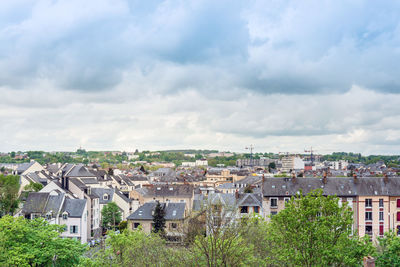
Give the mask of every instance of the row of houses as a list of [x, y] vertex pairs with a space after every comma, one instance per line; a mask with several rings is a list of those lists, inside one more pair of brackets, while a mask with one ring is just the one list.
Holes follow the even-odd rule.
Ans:
[[164, 170], [148, 176], [142, 174], [132, 175], [121, 174], [111, 175], [104, 170], [92, 169], [80, 164], [49, 165], [45, 168], [34, 162], [16, 168], [16, 174], [20, 175], [22, 185], [32, 182], [41, 183], [45, 186], [40, 192], [29, 194], [23, 207], [19, 214], [27, 218], [44, 217], [51, 223], [67, 225], [63, 237], [78, 238], [84, 243], [101, 236], [101, 209], [108, 203], [112, 201], [116, 203], [121, 211], [123, 219], [128, 221], [128, 227], [133, 230], [141, 228], [149, 233], [152, 229], [152, 215], [158, 201], [166, 211], [167, 235], [174, 240], [179, 240], [182, 234], [179, 230], [190, 216], [211, 205], [223, 204], [230, 207], [230, 215], [238, 219], [255, 213], [268, 219], [284, 208], [287, 201], [300, 192], [305, 194], [315, 189], [322, 189], [325, 195], [335, 195], [339, 197], [341, 205], [346, 205], [354, 211], [354, 223], [353, 228], [360, 236], [369, 235], [373, 239], [382, 236], [384, 232], [391, 230], [400, 231], [400, 177], [326, 177], [322, 178], [276, 177], [254, 176], [244, 169], [213, 168], [208, 169], [204, 180], [179, 181], [172, 183], [161, 181], [157, 178], [168, 176], [169, 170]]

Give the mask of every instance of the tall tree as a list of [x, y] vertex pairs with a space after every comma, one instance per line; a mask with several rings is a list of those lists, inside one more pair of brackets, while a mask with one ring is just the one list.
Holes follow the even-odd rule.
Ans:
[[394, 231], [389, 233], [385, 233], [384, 237], [382, 238], [378, 238], [378, 243], [376, 259], [377, 266], [387, 267], [394, 266], [400, 266], [400, 237], [395, 235]]
[[154, 210], [153, 219], [153, 227], [154, 225], [153, 231], [154, 233], [158, 233], [162, 236], [165, 235], [165, 210], [163, 206], [161, 205], [159, 201], [158, 200]]
[[340, 206], [337, 197], [331, 196], [326, 197], [322, 195], [322, 190], [316, 190], [305, 196], [303, 196], [301, 192], [286, 205], [286, 208], [271, 218], [271, 222], [268, 226], [266, 237], [270, 250], [269, 263], [273, 265], [288, 266], [358, 266], [363, 257], [373, 252], [372, 246], [369, 241], [359, 239], [356, 235], [352, 236], [352, 212], [346, 205]]
[[122, 219], [121, 211], [115, 202], [110, 202], [104, 206], [101, 212], [102, 214], [102, 226], [107, 229], [114, 229], [115, 231], [117, 224], [118, 226]]
[[85, 246], [81, 245], [79, 241], [66, 238], [62, 238], [58, 235], [63, 231], [63, 226], [57, 225], [51, 225], [42, 218], [38, 218], [34, 220], [28, 220], [21, 217], [16, 218], [9, 216], [4, 216], [0, 221], [0, 266], [73, 266], [79, 263], [85, 250]]
[[0, 174], [0, 217], [7, 214], [11, 214], [12, 215], [16, 209], [17, 209], [19, 204], [18, 195], [20, 187], [19, 181], [20, 177], [18, 176], [12, 175], [8, 175], [6, 176], [2, 174]]

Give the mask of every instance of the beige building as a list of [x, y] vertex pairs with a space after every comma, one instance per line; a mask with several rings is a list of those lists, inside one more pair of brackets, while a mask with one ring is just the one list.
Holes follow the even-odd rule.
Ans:
[[164, 203], [185, 203], [186, 209], [187, 211], [191, 211], [193, 204], [194, 193], [194, 189], [193, 185], [186, 184], [180, 185], [176, 184], [172, 185], [165, 184], [161, 185], [156, 185], [146, 186], [142, 188], [138, 188], [130, 191], [129, 198], [139, 202], [139, 205], [142, 205], [148, 202], [152, 202], [157, 201]]
[[263, 182], [263, 208], [266, 217], [272, 216], [276, 214], [285, 207], [285, 203], [290, 200], [290, 197], [295, 195], [301, 191], [306, 194], [315, 189], [322, 189], [325, 195], [334, 195], [338, 196], [340, 205], [347, 205], [353, 210], [354, 222], [353, 228], [360, 236], [369, 235], [374, 241], [378, 237], [383, 236], [384, 232], [391, 230], [395, 231], [400, 235], [400, 177], [389, 178], [375, 177], [348, 178], [336, 177], [328, 178], [265, 178]]
[[[187, 215], [185, 203], [178, 203], [168, 202], [166, 203], [160, 203], [162, 208], [165, 212], [165, 229], [166, 235], [168, 240], [177, 242], [181, 241], [183, 233], [182, 231], [185, 219]], [[157, 202], [152, 202], [146, 203], [140, 207], [127, 218], [128, 222], [128, 228], [131, 230], [137, 230], [141, 228], [145, 233], [150, 233], [153, 229], [153, 218], [154, 212]]]

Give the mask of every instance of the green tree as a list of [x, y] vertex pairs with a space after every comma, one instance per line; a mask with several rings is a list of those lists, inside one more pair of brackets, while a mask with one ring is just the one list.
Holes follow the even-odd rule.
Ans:
[[19, 181], [20, 177], [18, 176], [12, 175], [8, 175], [6, 176], [2, 174], [0, 174], [0, 217], [7, 214], [11, 214], [12, 215], [16, 209], [17, 209], [19, 204], [18, 195], [20, 186]]
[[345, 205], [339, 206], [337, 197], [331, 196], [326, 197], [322, 195], [322, 190], [316, 190], [303, 197], [301, 192], [287, 204], [285, 209], [281, 211], [276, 215], [272, 217], [266, 235], [270, 251], [268, 258], [268, 262], [273, 265], [288, 266], [358, 266], [363, 257], [373, 252], [372, 244], [364, 239], [362, 240], [352, 234], [351, 227], [353, 223], [352, 216], [352, 211]]
[[104, 206], [101, 212], [102, 214], [102, 224], [103, 228], [110, 229], [114, 229], [115, 231], [117, 224], [118, 226], [122, 219], [121, 211], [115, 202], [109, 202], [108, 204]]
[[38, 183], [30, 182], [30, 184], [25, 186], [24, 189], [25, 191], [36, 192], [40, 191], [43, 187], [44, 186], [40, 183]]
[[400, 266], [400, 237], [396, 236], [394, 232], [385, 233], [385, 234], [383, 238], [378, 238], [378, 243], [376, 261], [377, 266], [387, 267], [396, 266]]
[[177, 256], [185, 251], [183, 248], [178, 250], [169, 248], [165, 245], [165, 240], [161, 238], [158, 234], [151, 233], [150, 235], [145, 233], [141, 230], [132, 231], [128, 230], [118, 234], [112, 231], [106, 241], [106, 248], [96, 253], [91, 261], [87, 261], [84, 266], [134, 266], [184, 266], [181, 258]]
[[71, 239], [63, 238], [59, 236], [64, 227], [57, 225], [51, 225], [43, 219], [39, 218], [34, 220], [28, 220], [21, 217], [16, 218], [9, 216], [4, 216], [0, 221], [0, 266], [74, 266], [79, 263], [85, 250], [85, 246], [81, 245], [79, 241]]
[[153, 216], [154, 227], [153, 230], [154, 233], [158, 233], [162, 236], [165, 235], [165, 210], [158, 200], [155, 208]]

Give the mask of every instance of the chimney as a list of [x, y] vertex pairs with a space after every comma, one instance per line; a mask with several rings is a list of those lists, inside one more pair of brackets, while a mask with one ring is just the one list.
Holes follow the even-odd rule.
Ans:
[[353, 179], [354, 183], [358, 183], [358, 178], [356, 174], [353, 174]]
[[375, 267], [375, 259], [373, 257], [369, 256], [365, 257], [363, 259], [363, 267]]
[[386, 172], [384, 175], [384, 179], [383, 179], [385, 184], [387, 184], [389, 182], [389, 178]]
[[323, 183], [326, 184], [327, 184], [327, 180], [328, 182], [327, 178], [327, 174], [325, 171], [323, 174]]
[[295, 172], [292, 172], [292, 182], [294, 183], [296, 181], [296, 177]]
[[262, 178], [262, 187], [265, 182], [265, 177], [263, 173]]
[[236, 188], [235, 194], [235, 198], [238, 199], [239, 199], [239, 193], [237, 189]]

